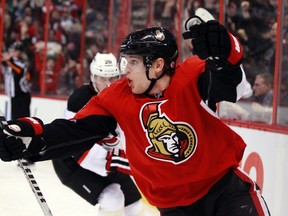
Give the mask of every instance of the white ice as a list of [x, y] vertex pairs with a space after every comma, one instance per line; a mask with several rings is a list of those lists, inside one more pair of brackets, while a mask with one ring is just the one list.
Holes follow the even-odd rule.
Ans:
[[[42, 162], [37, 162], [36, 164], [29, 166], [51, 211], [54, 216], [97, 216], [97, 206], [93, 206], [84, 200], [70, 189], [62, 185], [55, 173], [51, 161], [46, 161]], [[31, 189], [21, 168], [17, 166], [17, 162], [4, 162], [0, 161], [0, 216], [42, 216], [44, 214], [34, 194]], [[160, 216], [156, 209], [150, 206], [143, 200], [146, 212], [146, 216]]]

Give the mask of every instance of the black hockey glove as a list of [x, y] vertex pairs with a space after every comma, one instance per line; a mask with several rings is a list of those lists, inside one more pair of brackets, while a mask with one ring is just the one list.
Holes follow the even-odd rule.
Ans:
[[242, 49], [238, 40], [225, 29], [225, 27], [215, 20], [211, 20], [204, 22], [200, 17], [194, 16], [196, 17], [192, 17], [186, 21], [185, 27], [187, 31], [182, 34], [184, 39], [192, 39], [193, 53], [203, 60], [209, 58], [213, 60], [219, 64], [224, 64], [229, 63], [233, 65], [237, 65], [241, 63], [242, 57]]
[[0, 159], [4, 161], [10, 161], [28, 157], [36, 155], [43, 150], [45, 146], [43, 140], [41, 136], [43, 132], [43, 124], [41, 120], [36, 118], [21, 118], [14, 121], [1, 121], [1, 127], [2, 129], [0, 133]]
[[220, 25], [218, 21], [214, 20], [211, 20], [207, 22], [202, 22], [199, 24], [188, 27], [191, 34], [193, 49], [193, 53], [197, 55], [202, 59], [206, 59], [211, 56], [216, 57], [227, 59], [229, 56], [231, 49], [230, 39], [227, 31], [224, 26]]

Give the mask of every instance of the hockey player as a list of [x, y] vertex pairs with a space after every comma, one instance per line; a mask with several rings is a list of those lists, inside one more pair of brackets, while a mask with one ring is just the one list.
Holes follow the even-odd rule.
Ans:
[[[102, 141], [102, 145], [96, 144], [89, 150], [83, 154], [72, 157], [57, 159], [53, 160], [53, 165], [57, 175], [63, 184], [70, 188], [87, 201], [93, 205], [99, 204], [99, 208], [97, 216], [119, 216], [123, 215], [128, 216], [139, 216], [142, 210], [141, 203], [141, 195], [138, 190], [132, 179], [129, 175], [117, 171], [109, 173], [108, 167], [110, 166], [112, 154], [111, 145], [117, 148], [116, 144], [120, 145], [120, 140], [113, 136]], [[82, 86], [74, 91], [68, 99], [67, 108], [71, 117], [77, 112], [94, 96], [120, 77], [120, 74], [115, 56], [112, 54], [103, 54], [97, 53], [90, 65], [90, 83]], [[107, 151], [103, 146], [108, 148]]]
[[146, 199], [160, 210], [162, 216], [212, 216], [216, 215], [261, 216], [270, 214], [258, 186], [238, 167], [246, 145], [240, 136], [218, 118], [215, 112], [217, 102], [224, 101], [235, 102], [246, 94], [247, 81], [241, 64], [242, 49], [237, 39], [233, 36], [218, 22], [213, 20], [192, 25], [190, 18], [186, 24], [186, 32], [183, 36], [187, 39], [192, 39], [194, 56], [177, 65], [178, 49], [176, 40], [172, 33], [162, 27], [153, 27], [133, 32], [127, 36], [121, 46], [121, 52], [127, 76], [113, 83], [90, 101], [77, 113], [72, 121], [58, 119], [44, 126], [38, 118], [24, 118], [8, 122], [4, 129], [0, 144], [0, 158], [6, 162], [31, 155], [38, 155], [38, 160], [45, 160], [56, 157], [60, 154], [70, 154], [91, 148], [95, 141], [101, 140], [110, 133], [115, 134], [117, 122], [124, 132], [126, 140], [126, 152], [134, 179]]

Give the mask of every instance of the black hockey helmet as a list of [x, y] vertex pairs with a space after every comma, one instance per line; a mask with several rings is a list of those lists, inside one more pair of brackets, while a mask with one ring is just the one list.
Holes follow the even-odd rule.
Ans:
[[165, 60], [165, 65], [167, 65], [165, 73], [169, 71], [174, 71], [176, 63], [178, 56], [178, 48], [177, 43], [175, 37], [171, 32], [164, 28], [160, 27], [151, 27], [153, 28], [148, 28], [141, 30], [136, 31], [128, 35], [125, 39], [121, 46], [121, 51], [120, 49], [121, 54], [139, 55], [144, 57], [144, 63], [147, 68], [150, 68], [153, 61], [154, 60], [161, 57]]

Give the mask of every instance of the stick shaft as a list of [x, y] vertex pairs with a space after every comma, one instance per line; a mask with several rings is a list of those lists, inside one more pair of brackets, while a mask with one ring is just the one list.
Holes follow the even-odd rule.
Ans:
[[43, 212], [45, 216], [51, 216], [53, 215], [41, 191], [39, 186], [38, 186], [37, 182], [34, 177], [30, 168], [26, 161], [22, 159], [20, 159], [19, 158], [18, 163], [22, 170], [33, 192]]

